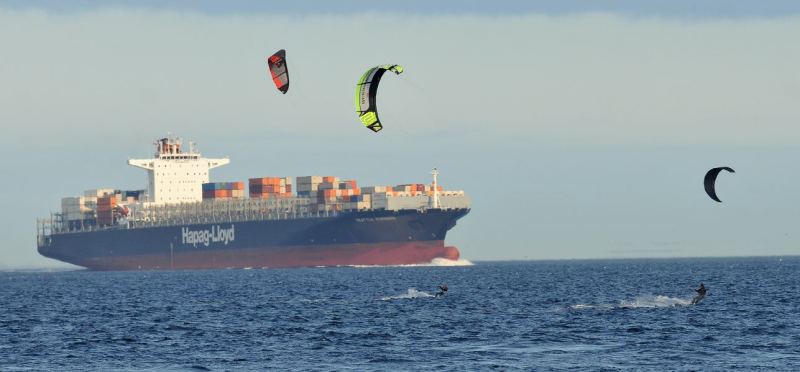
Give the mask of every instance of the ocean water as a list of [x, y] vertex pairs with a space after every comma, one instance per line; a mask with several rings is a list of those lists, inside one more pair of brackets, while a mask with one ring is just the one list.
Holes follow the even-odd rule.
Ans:
[[[788, 370], [800, 370], [800, 257], [740, 258], [476, 263], [471, 266], [374, 267], [156, 272], [0, 272], [0, 370], [381, 370]], [[702, 280], [709, 288], [709, 294], [701, 304], [691, 307], [692, 290]], [[445, 297], [433, 298], [437, 283], [448, 283], [450, 290]]]

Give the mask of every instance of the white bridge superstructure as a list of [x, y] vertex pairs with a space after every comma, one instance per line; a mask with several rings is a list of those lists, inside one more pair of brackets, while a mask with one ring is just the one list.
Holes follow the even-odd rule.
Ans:
[[148, 202], [159, 204], [170, 204], [196, 202], [202, 202], [202, 184], [209, 182], [209, 170], [218, 167], [229, 164], [230, 160], [226, 158], [211, 159], [202, 157], [195, 149], [191, 141], [187, 152], [182, 151], [182, 141], [178, 138], [169, 137], [155, 141], [156, 149], [155, 158], [149, 159], [129, 159], [128, 164], [148, 171]]

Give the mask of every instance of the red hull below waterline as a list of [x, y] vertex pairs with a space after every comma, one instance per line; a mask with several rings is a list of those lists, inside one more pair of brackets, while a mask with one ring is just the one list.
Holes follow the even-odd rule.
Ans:
[[428, 263], [437, 258], [458, 260], [460, 256], [459, 250], [452, 246], [445, 246], [443, 240], [400, 243], [358, 244], [299, 246], [266, 249], [258, 248], [188, 252], [176, 254], [147, 255], [108, 257], [89, 259], [77, 264], [93, 270], [130, 270], [213, 269], [236, 268], [275, 268], [360, 265], [403, 265]]

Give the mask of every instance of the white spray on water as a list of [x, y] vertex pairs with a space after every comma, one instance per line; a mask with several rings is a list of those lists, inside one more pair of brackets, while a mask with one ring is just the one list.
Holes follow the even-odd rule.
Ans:
[[436, 297], [424, 291], [419, 291], [414, 288], [409, 288], [406, 293], [394, 296], [390, 296], [382, 297], [381, 300], [385, 301], [399, 299], [427, 298]]
[[569, 306], [569, 310], [600, 309], [634, 308], [666, 308], [686, 306], [691, 305], [691, 298], [679, 298], [660, 295], [641, 295], [631, 300], [620, 300], [618, 304], [578, 304]]
[[360, 268], [368, 268], [391, 267], [445, 267], [468, 266], [473, 266], [474, 264], [470, 261], [465, 259], [453, 260], [448, 259], [444, 258], [434, 258], [433, 260], [427, 263], [415, 264], [389, 265], [348, 265], [349, 267]]

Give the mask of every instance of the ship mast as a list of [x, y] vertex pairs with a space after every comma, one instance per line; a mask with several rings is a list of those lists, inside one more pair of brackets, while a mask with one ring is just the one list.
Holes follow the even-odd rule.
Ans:
[[437, 177], [439, 173], [437, 169], [438, 168], [433, 168], [433, 170], [429, 173], [432, 174], [433, 179], [432, 184], [433, 192], [433, 196], [431, 200], [431, 208], [435, 209], [439, 209], [440, 207], [438, 190], [438, 186]]

